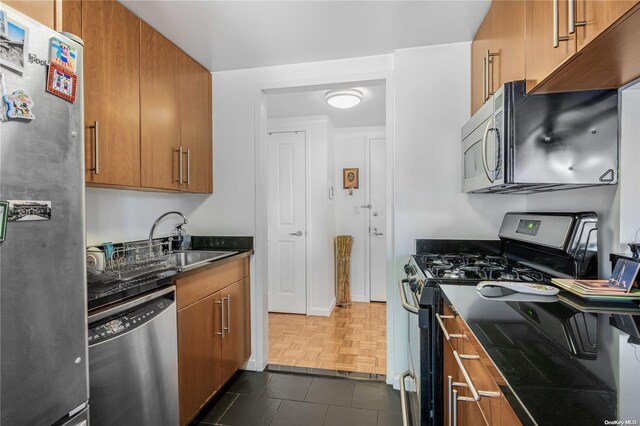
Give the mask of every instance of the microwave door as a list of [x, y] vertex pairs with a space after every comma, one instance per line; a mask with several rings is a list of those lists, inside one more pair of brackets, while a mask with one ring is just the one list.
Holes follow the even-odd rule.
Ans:
[[491, 115], [463, 139], [462, 145], [463, 165], [463, 192], [484, 192], [490, 190], [490, 188], [503, 184], [503, 175], [501, 171], [503, 165], [500, 133], [500, 129], [496, 125], [493, 115]]

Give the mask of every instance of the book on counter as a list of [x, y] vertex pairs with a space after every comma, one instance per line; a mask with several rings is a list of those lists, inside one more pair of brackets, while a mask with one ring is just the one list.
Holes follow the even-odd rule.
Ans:
[[586, 280], [566, 279], [556, 278], [552, 279], [552, 283], [570, 292], [583, 297], [614, 298], [640, 298], [640, 291], [634, 283], [640, 269], [640, 263], [625, 259], [619, 259], [616, 264], [611, 276], [608, 280]]

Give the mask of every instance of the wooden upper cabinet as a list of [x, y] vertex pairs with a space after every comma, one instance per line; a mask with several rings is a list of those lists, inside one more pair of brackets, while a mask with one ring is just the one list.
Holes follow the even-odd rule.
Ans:
[[613, 0], [609, 1], [603, 0], [576, 0], [576, 9], [575, 14], [577, 22], [583, 22], [583, 25], [576, 27], [577, 41], [577, 50], [581, 49], [615, 22], [634, 6], [639, 2], [636, 0]]
[[186, 168], [184, 162], [185, 155], [180, 156], [181, 135], [179, 99], [179, 50], [176, 46], [147, 24], [142, 21], [140, 37], [140, 80], [141, 158], [141, 186], [149, 188], [175, 190], [179, 190], [182, 186], [179, 181], [186, 182]]
[[53, 29], [58, 29], [55, 24], [60, 20], [56, 18], [56, 13], [59, 8], [59, 4], [60, 0], [3, 0], [2, 3], [7, 5], [37, 21]]
[[84, 53], [85, 119], [86, 124], [85, 135], [86, 181], [89, 183], [136, 187], [140, 185], [140, 113], [139, 90], [140, 51], [139, 44], [141, 21], [118, 2], [102, 1], [83, 1], [82, 6], [82, 35], [85, 45]]
[[524, 2], [518, 1], [494, 1], [478, 31], [472, 45], [472, 97], [471, 112], [475, 113], [483, 103], [485, 99], [503, 84], [510, 81], [521, 80], [525, 78], [525, 60], [524, 56], [525, 42], [525, 9]]
[[180, 119], [180, 140], [183, 147], [183, 167], [186, 184], [183, 188], [189, 192], [212, 193], [212, 77], [210, 72], [185, 53], [180, 50], [179, 55], [179, 97]]
[[[554, 23], [554, 0], [541, 0], [539, 1], [526, 1], [526, 26], [526, 55], [525, 59], [526, 67], [527, 92], [532, 89], [576, 52], [576, 41], [575, 34], [568, 34], [568, 0], [556, 0], [558, 5], [558, 21]], [[554, 48], [554, 28], [557, 23], [558, 46]]]

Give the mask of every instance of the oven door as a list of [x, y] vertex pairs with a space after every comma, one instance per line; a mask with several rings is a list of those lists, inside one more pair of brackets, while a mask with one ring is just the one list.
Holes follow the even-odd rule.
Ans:
[[[472, 118], [463, 128], [462, 149], [462, 179], [464, 192], [490, 192], [492, 188], [498, 188], [504, 184], [504, 140], [503, 136], [504, 120], [502, 105], [495, 105], [499, 108], [494, 108], [494, 98], [487, 102]], [[502, 95], [497, 98], [502, 102]]]
[[401, 404], [404, 426], [419, 426], [421, 422], [420, 386], [421, 372], [420, 341], [419, 314], [419, 306], [415, 293], [408, 289], [405, 282], [401, 281], [399, 284], [400, 300], [403, 308], [409, 312], [408, 355], [408, 363], [409, 369], [400, 376], [400, 382]]

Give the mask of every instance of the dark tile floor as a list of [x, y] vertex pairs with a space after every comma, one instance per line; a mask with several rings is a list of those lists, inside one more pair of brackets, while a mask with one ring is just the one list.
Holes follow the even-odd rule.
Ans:
[[384, 383], [368, 381], [273, 372], [250, 372], [244, 371], [239, 373], [211, 403], [205, 408], [192, 425], [203, 425], [250, 426], [255, 425], [288, 426], [390, 426], [402, 425], [399, 392]]

